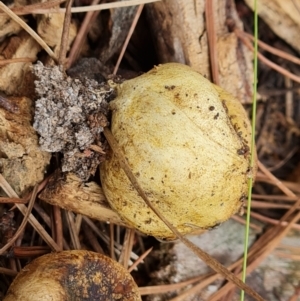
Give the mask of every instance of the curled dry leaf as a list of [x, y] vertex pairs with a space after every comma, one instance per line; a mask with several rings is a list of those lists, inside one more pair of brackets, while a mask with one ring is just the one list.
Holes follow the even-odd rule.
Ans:
[[[65, 18], [64, 14], [51, 13], [43, 15], [37, 16], [37, 32], [49, 46], [53, 47], [55, 53], [58, 57], [61, 41], [61, 37], [63, 28], [64, 18]], [[68, 44], [68, 48], [74, 39], [77, 33], [77, 28], [75, 22], [71, 22], [69, 27]]]
[[36, 259], [26, 266], [17, 276], [10, 287], [6, 296], [3, 301], [26, 301], [49, 300], [59, 301], [68, 300], [83, 300], [96, 301], [100, 300], [137, 301], [141, 300], [137, 286], [131, 276], [123, 266], [111, 259], [101, 254], [88, 251], [78, 250], [72, 251], [64, 251], [45, 255]]
[[[275, 33], [299, 52], [300, 50], [299, 40], [300, 36], [300, 22], [299, 15], [300, 5], [299, 1], [292, 1], [270, 0], [260, 0], [257, 8], [259, 16], [266, 22]], [[250, 8], [254, 10], [254, 2], [250, 0], [244, 0]]]
[[[23, 62], [21, 63], [13, 64], [9, 64], [0, 66], [0, 90], [8, 95], [23, 95], [31, 96], [33, 88], [33, 76], [30, 68], [32, 64], [28, 62]], [[41, 48], [39, 44], [28, 34], [24, 30], [16, 36], [14, 35], [6, 39], [5, 47], [0, 48], [0, 59], [4, 59], [27, 58], [33, 61], [37, 60], [37, 55]]]
[[[7, 36], [10, 36], [19, 33], [21, 29], [22, 29], [20, 25], [7, 15], [5, 14], [1, 14], [3, 15], [0, 15], [0, 39], [1, 43]], [[29, 3], [25, 0], [15, 0], [11, 6], [10, 4], [10, 7], [14, 6], [15, 7], [21, 7], [26, 5]], [[2, 13], [2, 9], [1, 12]]]
[[56, 171], [50, 178], [46, 187], [39, 196], [40, 199], [53, 205], [59, 206], [62, 208], [82, 214], [91, 218], [124, 226], [126, 225], [115, 211], [111, 209], [104, 195], [101, 187], [96, 183], [91, 181], [87, 183], [84, 182], [73, 173], [67, 173], [61, 174], [61, 172]]
[[24, 195], [32, 187], [43, 180], [45, 171], [50, 161], [50, 154], [40, 150], [38, 143], [38, 137], [31, 125], [32, 115], [32, 103], [30, 99], [25, 97], [14, 97], [0, 96], [0, 169], [2, 174], [19, 196]]
[[[149, 199], [172, 224], [183, 234], [190, 233], [199, 228], [208, 229], [228, 219], [242, 208], [247, 193], [250, 170], [250, 151], [251, 129], [246, 113], [238, 100], [210, 82], [188, 66], [175, 63], [170, 63], [156, 67], [140, 77], [125, 82], [117, 87], [117, 98], [111, 102], [112, 114], [112, 132], [125, 155], [132, 170]], [[104, 192], [110, 204], [128, 224], [144, 233], [161, 238], [171, 239], [175, 236], [169, 229], [152, 211], [144, 202], [123, 171], [115, 155], [111, 154], [110, 158], [101, 164], [101, 180]], [[251, 173], [255, 176], [256, 168]]]

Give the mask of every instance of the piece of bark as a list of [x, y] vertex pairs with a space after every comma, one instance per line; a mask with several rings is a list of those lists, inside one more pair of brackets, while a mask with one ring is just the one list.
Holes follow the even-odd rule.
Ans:
[[[4, 92], [8, 95], [15, 95], [25, 96], [32, 95], [34, 90], [33, 83], [33, 74], [31, 68], [32, 63], [25, 62], [27, 63], [19, 62], [21, 63], [16, 63], [0, 66], [0, 91]], [[39, 44], [29, 35], [25, 31], [21, 31], [17, 36], [13, 36], [6, 39], [5, 43], [5, 47], [1, 48], [0, 59], [26, 58], [30, 58], [33, 62], [37, 59], [37, 55], [41, 48]]]
[[104, 46], [101, 50], [100, 59], [104, 64], [108, 61], [114, 56], [119, 54], [125, 40], [134, 17], [137, 10], [137, 6], [133, 6], [129, 7], [117, 8], [111, 10], [111, 17], [110, 21], [111, 27], [111, 34], [108, 41], [104, 45]]
[[[260, 0], [257, 8], [259, 16], [262, 18], [277, 35], [289, 44], [296, 50], [300, 53], [300, 46], [299, 42], [300, 38], [300, 19], [299, 17], [300, 5], [299, 1], [268, 0]], [[254, 8], [254, 1], [250, 0], [245, 0], [248, 6], [253, 10]]]
[[32, 119], [32, 103], [30, 99], [23, 97], [8, 98], [1, 95], [0, 118], [0, 169], [2, 174], [18, 195], [22, 196], [32, 187], [43, 180], [46, 168], [49, 163], [51, 155], [49, 153], [41, 151], [39, 147], [37, 134], [31, 125]]
[[126, 226], [126, 225], [121, 219], [118, 214], [111, 209], [104, 195], [101, 187], [96, 182], [90, 182], [86, 183], [81, 181], [74, 173], [65, 173], [63, 175], [57, 171], [51, 178], [48, 184], [39, 197], [44, 201], [53, 205], [56, 205], [67, 210], [74, 211], [75, 213], [79, 213], [94, 219], [106, 222], [110, 222], [116, 224]]
[[[166, 0], [158, 2], [152, 3], [147, 6], [147, 14], [149, 19], [149, 23], [152, 28], [153, 38], [156, 45], [158, 57], [161, 63], [172, 62], [178, 62], [189, 65], [205, 76], [210, 78], [210, 71], [208, 41], [205, 20], [205, 0], [177, 0], [169, 1]], [[243, 26], [239, 19], [234, 5], [231, 0], [227, 1], [214, 0], [214, 15], [215, 29], [217, 37], [217, 46], [218, 66], [220, 77], [220, 86], [235, 96], [243, 103], [251, 102], [252, 98], [252, 84], [253, 80], [252, 65], [252, 55], [246, 47], [241, 43], [233, 32], [225, 25], [229, 19], [234, 26], [242, 30]]]
[[[47, 45], [52, 47], [57, 58], [59, 55], [64, 19], [64, 14], [50, 13], [48, 14], [41, 15], [37, 17], [37, 32], [43, 39], [47, 44]], [[77, 33], [77, 27], [75, 22], [71, 22], [69, 27], [68, 46], [68, 50]]]

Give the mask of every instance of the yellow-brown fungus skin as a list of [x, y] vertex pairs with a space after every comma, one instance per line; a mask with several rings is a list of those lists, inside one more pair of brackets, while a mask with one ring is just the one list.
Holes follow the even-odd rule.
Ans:
[[[189, 67], [178, 63], [170, 63], [155, 67], [147, 73], [134, 79], [126, 81], [117, 88], [117, 98], [111, 102], [112, 116], [111, 131], [124, 153], [133, 172], [149, 199], [174, 226], [184, 235], [199, 229], [207, 229], [225, 221], [240, 210], [247, 193], [250, 170], [250, 153], [251, 127], [246, 113], [240, 102], [231, 95], [213, 84], [201, 75]], [[174, 235], [143, 201], [128, 179], [115, 157], [112, 153], [110, 158], [101, 165], [101, 180], [104, 192], [112, 208], [131, 226], [146, 234], [165, 239], [173, 239]], [[251, 173], [255, 175], [256, 167]]]

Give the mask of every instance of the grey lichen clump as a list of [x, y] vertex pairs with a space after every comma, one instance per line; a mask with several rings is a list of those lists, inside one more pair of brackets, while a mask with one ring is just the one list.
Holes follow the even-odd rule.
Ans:
[[42, 150], [50, 152], [59, 152], [63, 153], [62, 171], [74, 171], [82, 180], [87, 180], [90, 175], [94, 174], [99, 163], [105, 159], [105, 147], [101, 141], [100, 134], [105, 126], [107, 125], [108, 101], [112, 96], [114, 91], [108, 84], [104, 83], [99, 84], [94, 80], [87, 79], [81, 80], [68, 77], [58, 66], [50, 67], [45, 67], [40, 61], [32, 68], [37, 78], [35, 85], [36, 92], [39, 97], [35, 106], [34, 128], [40, 135], [39, 143]]

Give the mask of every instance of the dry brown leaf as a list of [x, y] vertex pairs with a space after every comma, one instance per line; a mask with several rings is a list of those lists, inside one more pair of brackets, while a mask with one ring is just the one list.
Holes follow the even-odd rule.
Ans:
[[[4, 92], [9, 95], [27, 95], [28, 85], [33, 86], [32, 79], [28, 84], [28, 79], [32, 74], [30, 68], [32, 64], [27, 62], [21, 62], [23, 63], [8, 64], [0, 67], [0, 90]], [[37, 57], [37, 53], [41, 50], [41, 48], [32, 37], [27, 34], [27, 33], [23, 31], [17, 35], [19, 36], [13, 36], [8, 39], [6, 46], [2, 49], [0, 49], [0, 59], [25, 58], [23, 57], [30, 58], [36, 61]]]
[[11, 101], [16, 105], [19, 111], [18, 113], [12, 113], [0, 108], [0, 151], [1, 155], [0, 162], [1, 170], [2, 174], [14, 189], [18, 195], [22, 195], [35, 185], [43, 180], [46, 167], [49, 163], [51, 154], [40, 150], [38, 143], [38, 137], [31, 125], [31, 119], [32, 119], [30, 110], [31, 106], [31, 100], [24, 97], [22, 98], [15, 98]]
[[[300, 51], [300, 46], [299, 42], [300, 38], [300, 1], [284, 0], [260, 0], [257, 8], [259, 16], [268, 24], [275, 33], [289, 44], [298, 51]], [[253, 9], [254, 1], [250, 0], [244, 0], [250, 8]]]
[[[48, 45], [54, 48], [54, 52], [57, 57], [59, 53], [61, 42], [62, 28], [63, 30], [64, 14], [59, 14], [52, 13], [48, 14], [42, 15], [37, 18], [38, 25], [37, 30], [38, 33]], [[73, 41], [77, 33], [77, 27], [75, 23], [76, 22], [72, 22], [69, 27], [69, 31], [68, 48]]]

